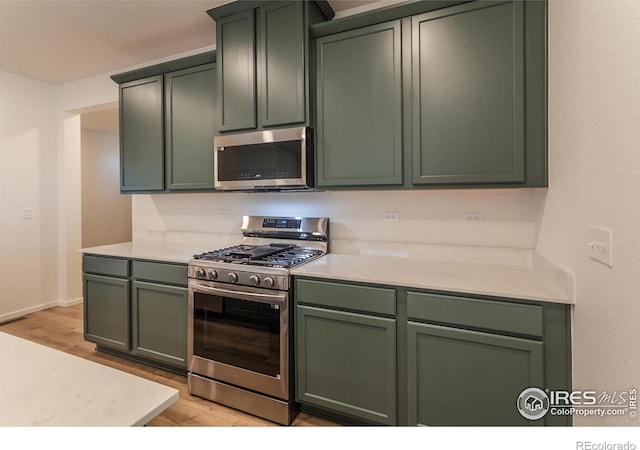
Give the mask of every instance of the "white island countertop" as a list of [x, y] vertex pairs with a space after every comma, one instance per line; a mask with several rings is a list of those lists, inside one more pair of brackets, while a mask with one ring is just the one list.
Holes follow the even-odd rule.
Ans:
[[574, 302], [540, 272], [532, 267], [469, 262], [439, 261], [417, 258], [359, 255], [329, 254], [292, 270], [292, 275], [387, 285], [393, 286], [460, 293], [567, 304]]
[[142, 426], [177, 401], [180, 392], [176, 389], [69, 354], [5, 333], [0, 331], [0, 426]]

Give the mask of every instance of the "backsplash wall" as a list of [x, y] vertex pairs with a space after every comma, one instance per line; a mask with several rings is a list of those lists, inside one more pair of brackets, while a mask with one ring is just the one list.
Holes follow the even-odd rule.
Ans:
[[[222, 235], [240, 236], [239, 230], [243, 215], [324, 216], [329, 218], [333, 252], [357, 253], [376, 245], [390, 253], [406, 251], [409, 243], [427, 248], [440, 247], [485, 247], [530, 250], [535, 248], [539, 217], [545, 201], [546, 189], [504, 189], [472, 190], [457, 190], [291, 192], [273, 193], [225, 193], [133, 195], [133, 240], [197, 241], [206, 244], [207, 240]], [[464, 213], [483, 213], [483, 221], [479, 223], [467, 223]], [[395, 212], [399, 214], [399, 222], [383, 222], [383, 212]]]

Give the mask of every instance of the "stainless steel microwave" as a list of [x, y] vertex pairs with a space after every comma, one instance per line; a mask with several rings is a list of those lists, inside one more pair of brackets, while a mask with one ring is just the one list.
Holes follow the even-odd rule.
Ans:
[[313, 186], [312, 163], [312, 144], [311, 127], [297, 127], [219, 136], [214, 138], [214, 183], [216, 189], [227, 190], [277, 190], [309, 188]]

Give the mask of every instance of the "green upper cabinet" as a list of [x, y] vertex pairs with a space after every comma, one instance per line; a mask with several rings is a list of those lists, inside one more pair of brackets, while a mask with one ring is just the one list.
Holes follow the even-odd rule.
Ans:
[[413, 17], [413, 147], [414, 151], [413, 182], [417, 184], [500, 183], [504, 182], [521, 183], [525, 181], [524, 100], [524, 37], [523, 2], [513, 2], [488, 6], [482, 1]]
[[125, 192], [134, 191], [160, 191], [164, 189], [164, 133], [163, 110], [163, 76], [156, 76], [123, 84], [120, 87], [120, 150], [121, 172], [121, 191]]
[[232, 16], [220, 19], [216, 23], [217, 36], [216, 43], [220, 68], [220, 76], [218, 80], [218, 90], [219, 94], [218, 113], [219, 122], [218, 131], [223, 132], [256, 128], [256, 83], [255, 60], [256, 56], [255, 43], [255, 15], [253, 9]]
[[305, 34], [303, 2], [295, 2], [279, 2], [271, 3], [258, 9], [259, 27], [260, 32], [259, 39], [260, 44], [259, 59], [258, 87], [261, 125], [267, 127], [306, 122], [306, 103], [305, 48], [308, 41]]
[[443, 2], [410, 2], [312, 26], [311, 34], [315, 42], [317, 166], [317, 184], [326, 188], [372, 188], [539, 187], [547, 185], [547, 1], [447, 1]]
[[216, 73], [215, 52], [209, 52], [113, 76], [112, 79], [120, 84], [120, 150], [121, 192], [126, 193], [189, 190], [213, 190], [213, 139], [216, 121]]
[[164, 80], [166, 107], [165, 114], [166, 156], [166, 189], [172, 190], [214, 189], [213, 170], [213, 141], [216, 119], [215, 115], [216, 95], [216, 75], [215, 64], [212, 63], [166, 74]]
[[245, 1], [226, 4], [208, 11], [209, 15], [216, 21], [216, 42], [220, 75], [218, 79], [218, 133], [269, 128], [297, 124], [309, 124], [309, 40], [307, 30], [309, 26], [332, 17], [333, 13], [327, 2], [276, 1], [272, 2]]
[[402, 101], [401, 24], [399, 20], [323, 37], [315, 41], [317, 81], [317, 126], [316, 141], [318, 186], [402, 185]]

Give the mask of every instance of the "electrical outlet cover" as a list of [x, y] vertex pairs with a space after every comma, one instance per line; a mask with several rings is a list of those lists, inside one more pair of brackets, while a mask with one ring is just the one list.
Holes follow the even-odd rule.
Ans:
[[588, 246], [590, 258], [612, 267], [613, 267], [612, 260], [612, 230], [593, 226], [590, 226], [589, 231]]

